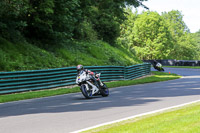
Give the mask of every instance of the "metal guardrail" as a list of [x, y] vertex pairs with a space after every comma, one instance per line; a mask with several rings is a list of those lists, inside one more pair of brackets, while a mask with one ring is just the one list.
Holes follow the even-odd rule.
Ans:
[[[170, 59], [172, 60], [155, 60], [157, 61], [161, 63], [162, 65], [167, 66], [200, 66], [200, 60], [174, 60]], [[153, 64], [153, 62], [154, 60], [142, 60], [145, 62]]]
[[[19, 92], [30, 91], [60, 87], [70, 85], [74, 85], [75, 83], [77, 73], [76, 72], [76, 67], [66, 67], [64, 68], [49, 69], [43, 70], [19, 71], [11, 72], [0, 72], [0, 94], [16, 93]], [[140, 77], [149, 74], [151, 70], [151, 64], [147, 63], [136, 65], [126, 67], [122, 66], [86, 66], [85, 68], [90, 70], [94, 72], [101, 72], [101, 80], [104, 81], [126, 80], [128, 80]]]

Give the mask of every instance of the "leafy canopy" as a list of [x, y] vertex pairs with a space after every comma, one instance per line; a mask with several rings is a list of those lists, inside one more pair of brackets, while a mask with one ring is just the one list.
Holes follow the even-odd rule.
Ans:
[[136, 7], [141, 6], [145, 6], [141, 3], [147, 0], [0, 0], [0, 36], [12, 40], [15, 38], [19, 38], [20, 35], [31, 40], [37, 40], [45, 42], [55, 42], [54, 45], [64, 40], [71, 40], [75, 39], [80, 40], [91, 40], [100, 39], [108, 42], [113, 43], [119, 35], [120, 31], [120, 25], [125, 19], [124, 8], [131, 5]]
[[198, 41], [198, 32], [194, 35], [190, 33], [188, 28], [183, 20], [183, 15], [178, 11], [173, 10], [169, 12], [165, 12], [160, 15], [156, 12], [149, 11], [138, 14], [137, 11], [134, 13], [132, 13], [131, 9], [127, 9], [127, 20], [122, 23], [120, 27], [121, 29], [120, 35], [117, 40], [119, 44], [136, 54], [140, 59], [176, 59], [183, 60], [200, 59], [199, 53], [200, 53]]

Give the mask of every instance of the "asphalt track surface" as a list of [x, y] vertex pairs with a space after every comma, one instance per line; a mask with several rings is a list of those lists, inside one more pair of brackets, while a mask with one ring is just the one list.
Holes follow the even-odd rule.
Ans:
[[81, 93], [77, 93], [51, 97], [20, 101], [0, 104], [0, 133], [67, 133], [104, 123], [148, 112], [182, 104], [193, 101], [200, 100], [200, 69], [166, 68], [166, 72], [176, 73], [183, 76], [183, 78], [174, 80], [155, 83], [144, 84], [122, 87], [114, 88], [110, 89], [110, 96], [104, 97], [98, 96], [92, 99], [87, 100], [83, 97]]

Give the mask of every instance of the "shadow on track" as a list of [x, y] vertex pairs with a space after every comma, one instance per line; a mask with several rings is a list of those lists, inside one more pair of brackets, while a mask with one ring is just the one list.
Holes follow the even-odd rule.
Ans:
[[89, 100], [84, 98], [81, 93], [77, 93], [58, 96], [38, 99], [26, 100], [24, 101], [0, 104], [0, 118], [11, 116], [17, 116], [30, 114], [53, 113], [72, 112], [79, 111], [98, 110], [107, 108], [120, 107], [130, 106], [141, 105], [151, 102], [155, 102], [159, 101], [163, 97], [172, 97], [183, 96], [200, 95], [200, 72], [198, 73], [194, 72], [196, 76], [190, 76], [175, 80], [156, 83], [151, 83], [131, 86], [114, 88], [110, 90], [110, 95], [107, 97], [96, 96], [95, 98]]

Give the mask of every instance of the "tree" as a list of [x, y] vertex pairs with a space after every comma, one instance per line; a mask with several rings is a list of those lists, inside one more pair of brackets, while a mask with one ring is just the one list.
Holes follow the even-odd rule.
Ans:
[[[110, 43], [113, 43], [120, 34], [120, 25], [126, 18], [124, 12], [124, 8], [127, 6], [136, 6], [134, 7], [143, 6], [141, 1], [147, 1], [145, 0], [100, 0], [96, 1], [92, 0], [81, 0], [80, 6], [81, 6], [83, 16], [84, 16], [83, 22], [85, 22], [96, 31], [99, 40], [100, 39], [101, 39]], [[76, 30], [78, 31], [82, 31], [80, 26], [80, 30]]]
[[115, 39], [119, 36], [120, 30], [120, 24], [125, 20], [124, 9], [127, 6], [132, 5], [136, 7], [139, 6], [145, 6], [141, 3], [147, 0], [82, 0], [2, 0], [0, 3], [1, 8], [0, 11], [0, 32], [1, 36], [13, 36], [5, 34], [16, 33], [22, 34], [30, 40], [36, 40], [48, 42], [53, 42], [55, 45], [54, 41], [67, 40], [71, 40], [75, 39], [80, 40], [84, 39], [89, 40], [93, 40], [90, 38], [99, 39], [112, 43], [114, 43]]
[[169, 26], [169, 28], [173, 36], [177, 36], [178, 37], [182, 36], [185, 32], [189, 32], [189, 29], [183, 20], [183, 16], [181, 12], [177, 10], [173, 10], [169, 12], [163, 12], [162, 15], [166, 20]]
[[117, 40], [119, 44], [128, 49], [136, 53], [136, 55], [140, 57], [140, 59], [179, 59], [179, 60], [183, 59], [187, 60], [198, 59], [200, 56], [200, 46], [198, 43], [198, 33], [194, 34], [194, 35], [190, 33], [188, 28], [183, 20], [183, 16], [180, 11], [175, 11], [165, 12], [160, 15], [156, 12], [151, 12], [149, 11], [141, 13], [143, 14], [132, 13], [131, 9], [127, 9], [127, 15], [126, 15], [128, 19], [121, 25], [121, 29], [120, 36]]
[[120, 26], [120, 35], [117, 40], [117, 43], [128, 50], [129, 51], [130, 51], [135, 54], [134, 45], [135, 44], [133, 30], [134, 24], [138, 16], [139, 15], [137, 11], [134, 14], [132, 11], [132, 7], [131, 9], [130, 7], [126, 9], [125, 16], [127, 18]]
[[79, 0], [53, 0], [55, 1], [54, 4], [55, 4], [54, 13], [52, 17], [53, 23], [52, 27], [54, 32], [54, 37], [58, 39], [59, 40], [63, 39], [63, 40], [67, 39], [71, 40], [74, 36], [74, 30], [76, 29], [77, 23], [78, 25], [82, 18], [81, 13], [83, 12], [81, 11], [80, 4]]
[[197, 59], [200, 60], [200, 30], [195, 33], [192, 33], [192, 37], [195, 39], [196, 47], [197, 55]]
[[137, 54], [140, 58], [141, 59], [166, 59], [169, 55], [172, 48], [173, 50], [173, 44], [172, 37], [168, 28], [168, 26], [162, 16], [161, 16], [156, 12], [151, 12], [147, 11], [149, 12], [144, 12], [140, 15], [139, 15], [134, 24], [133, 28], [134, 44], [134, 48]]
[[24, 14], [26, 14], [28, 6], [27, 3], [28, 3], [27, 0], [1, 0], [0, 3], [0, 36], [1, 36], [10, 40], [15, 40], [21, 37], [21, 33], [27, 25], [26, 21], [23, 20]]
[[53, 31], [52, 29], [52, 25], [53, 23], [51, 18], [54, 12], [53, 7], [54, 9], [54, 1], [52, 0], [29, 0], [28, 3], [28, 11], [25, 17], [25, 21], [27, 22], [27, 26], [25, 32], [23, 33], [27, 36], [26, 37], [33, 39], [32, 38], [40, 40], [47, 39], [51, 39], [52, 36], [50, 36]]
[[181, 12], [176, 10], [171, 10], [173, 11], [167, 12], [162, 13], [162, 15], [165, 19], [169, 27], [170, 33], [172, 34], [174, 46], [173, 50], [171, 50], [170, 56], [171, 58], [180, 59], [189, 59], [187, 60], [195, 59], [197, 58], [197, 54], [196, 47], [197, 47], [195, 42], [194, 37], [192, 37], [188, 27], [187, 26], [183, 20], [183, 16]]
[[193, 60], [198, 58], [197, 43], [195, 42], [195, 38], [193, 37], [191, 33], [185, 33], [185, 34], [178, 38], [177, 44], [175, 44], [174, 50], [172, 52], [176, 54], [174, 55], [172, 55], [174, 59], [185, 60]]

